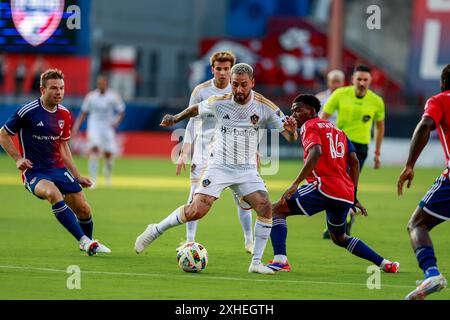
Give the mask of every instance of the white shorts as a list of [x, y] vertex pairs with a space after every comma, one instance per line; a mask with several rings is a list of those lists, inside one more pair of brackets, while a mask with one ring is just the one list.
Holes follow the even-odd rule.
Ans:
[[195, 191], [195, 194], [199, 193], [208, 195], [219, 198], [222, 192], [225, 188], [230, 187], [235, 194], [240, 198], [257, 191], [263, 191], [268, 192], [264, 182], [256, 169], [244, 170], [237, 170], [226, 168], [211, 167], [206, 169], [201, 178], [199, 186]]
[[206, 171], [207, 165], [202, 163], [198, 164], [193, 163], [191, 164], [191, 168], [190, 175], [191, 185], [194, 185], [199, 184], [201, 178], [204, 172]]
[[[206, 166], [202, 165], [199, 166], [194, 166], [192, 171], [192, 168], [191, 171], [191, 188], [187, 204], [191, 203], [193, 199], [193, 197], [200, 185], [200, 179], [202, 175], [206, 169]], [[243, 196], [242, 196], [238, 194], [233, 190], [232, 191], [233, 200], [235, 201], [236, 205], [240, 207], [245, 210], [249, 210], [253, 208], [248, 204], [248, 203], [243, 200]]]
[[89, 149], [92, 149], [93, 147], [97, 147], [105, 152], [117, 153], [117, 146], [115, 130], [112, 128], [97, 127], [89, 128], [87, 133], [88, 145]]

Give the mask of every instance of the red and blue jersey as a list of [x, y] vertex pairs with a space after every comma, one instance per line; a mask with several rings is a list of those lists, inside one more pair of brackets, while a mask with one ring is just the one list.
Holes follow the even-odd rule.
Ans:
[[316, 117], [304, 123], [301, 129], [301, 136], [304, 149], [304, 160], [306, 161], [310, 148], [316, 145], [320, 145], [322, 150], [322, 154], [316, 166], [311, 175], [306, 178], [309, 183], [313, 183], [322, 194], [329, 198], [354, 204], [354, 184], [347, 172], [347, 162], [348, 154], [355, 151], [344, 132], [336, 127], [332, 122]]
[[60, 148], [61, 140], [69, 140], [72, 123], [72, 119], [70, 111], [59, 104], [55, 112], [50, 112], [42, 106], [40, 99], [37, 99], [19, 108], [7, 121], [4, 125], [5, 130], [11, 135], [18, 134], [20, 145], [20, 152], [23, 157], [30, 160], [33, 164], [33, 170], [38, 170], [56, 168], [61, 168], [65, 166], [61, 156]]
[[450, 169], [450, 90], [433, 96], [426, 101], [425, 109], [423, 115], [429, 117], [434, 121], [443, 149], [445, 155], [446, 163], [446, 167]]

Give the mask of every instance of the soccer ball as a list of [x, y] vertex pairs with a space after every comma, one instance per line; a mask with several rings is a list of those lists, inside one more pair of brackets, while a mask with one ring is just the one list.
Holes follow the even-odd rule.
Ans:
[[187, 272], [201, 272], [206, 267], [208, 260], [208, 254], [205, 247], [199, 243], [193, 242], [188, 242], [181, 247], [177, 253], [177, 261], [180, 268]]

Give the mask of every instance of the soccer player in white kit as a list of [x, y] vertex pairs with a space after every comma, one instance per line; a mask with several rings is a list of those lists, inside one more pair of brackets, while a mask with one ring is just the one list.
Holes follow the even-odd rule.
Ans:
[[[193, 148], [190, 175], [191, 188], [187, 204], [192, 201], [195, 189], [199, 186], [201, 176], [206, 168], [215, 131], [217, 121], [213, 115], [208, 114], [202, 117], [200, 115], [190, 118], [186, 128], [186, 133], [184, 137], [182, 149], [178, 161], [176, 174], [179, 175], [183, 167], [184, 171], [188, 156]], [[196, 86], [191, 95], [189, 103], [190, 106], [205, 100], [214, 95], [222, 95], [231, 93], [231, 86], [230, 82], [231, 74], [231, 69], [236, 61], [234, 54], [228, 51], [216, 52], [210, 58], [211, 71], [214, 76], [213, 78]], [[252, 209], [243, 209], [239, 203], [239, 198], [233, 193], [237, 206], [238, 216], [244, 233], [245, 249], [248, 253], [253, 253], [252, 213]], [[186, 242], [194, 242], [197, 230], [198, 220], [186, 222]]]
[[212, 150], [206, 171], [202, 174], [201, 185], [196, 191], [192, 202], [177, 208], [166, 218], [157, 224], [150, 224], [142, 234], [137, 237], [135, 244], [135, 252], [140, 253], [151, 243], [168, 229], [187, 222], [199, 219], [206, 215], [214, 202], [220, 195], [225, 188], [229, 187], [240, 196], [257, 212], [257, 218], [254, 228], [255, 240], [252, 261], [247, 272], [266, 274], [274, 274], [273, 270], [261, 263], [262, 256], [271, 232], [272, 224], [272, 209], [266, 187], [257, 170], [256, 154], [261, 130], [267, 128], [273, 128], [281, 132], [288, 141], [293, 141], [297, 140], [296, 122], [293, 117], [284, 117], [280, 109], [269, 100], [252, 90], [255, 84], [252, 67], [244, 62], [234, 65], [231, 71], [231, 79], [232, 93], [221, 96], [212, 96], [207, 100], [189, 107], [177, 115], [165, 115], [161, 123], [162, 127], [169, 127], [184, 119], [200, 115], [212, 115], [216, 118], [218, 127], [216, 131]]
[[99, 160], [102, 154], [105, 158], [104, 168], [105, 184], [110, 187], [113, 164], [113, 156], [117, 153], [116, 130], [123, 119], [125, 114], [125, 105], [122, 99], [118, 93], [112, 89], [108, 88], [107, 76], [100, 74], [97, 78], [97, 89], [88, 93], [83, 102], [80, 113], [74, 125], [73, 135], [76, 136], [81, 125], [88, 115], [87, 130], [87, 134], [89, 153], [88, 168], [89, 174], [94, 184], [97, 182], [97, 177], [99, 165]]

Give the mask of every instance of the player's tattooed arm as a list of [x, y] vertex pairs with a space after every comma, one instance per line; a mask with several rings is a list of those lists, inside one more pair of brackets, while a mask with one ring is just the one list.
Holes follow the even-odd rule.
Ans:
[[195, 104], [191, 106], [190, 106], [181, 112], [175, 115], [170, 115], [168, 114], [164, 116], [160, 124], [160, 126], [164, 127], [168, 127], [172, 126], [181, 121], [185, 119], [193, 117], [198, 115], [199, 113], [198, 109], [199, 105], [200, 104]]

